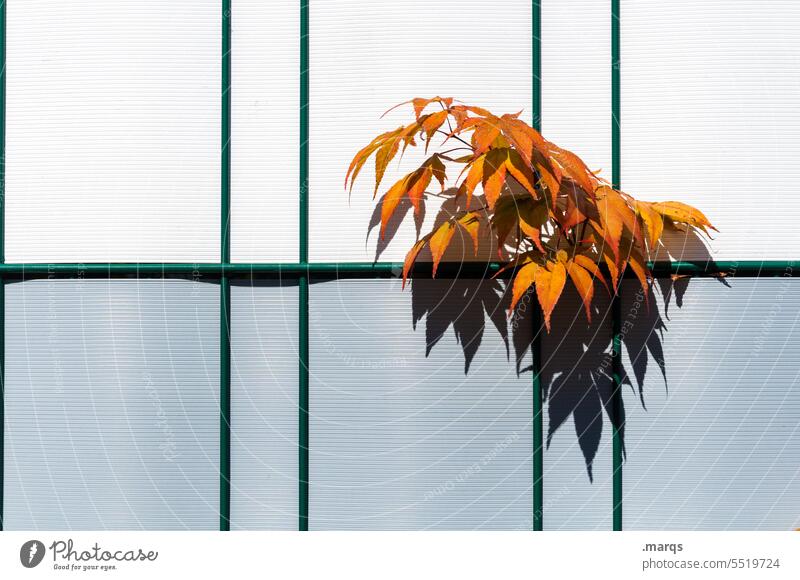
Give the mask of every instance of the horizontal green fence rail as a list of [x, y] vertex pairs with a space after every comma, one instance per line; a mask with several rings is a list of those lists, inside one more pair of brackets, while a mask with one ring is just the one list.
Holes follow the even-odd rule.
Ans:
[[[190, 277], [214, 276], [296, 278], [307, 276], [322, 278], [375, 278], [397, 278], [402, 276], [402, 263], [396, 262], [364, 263], [347, 263], [170, 263], [64, 263], [0, 264], [0, 276], [7, 277], [27, 278], [134, 277]], [[800, 276], [800, 270], [794, 267], [799, 261], [680, 261], [649, 263], [655, 277], [664, 277], [674, 275], [683, 275], [695, 277], [741, 277]], [[476, 278], [496, 276], [505, 265], [498, 263], [465, 262], [461, 263], [441, 263], [437, 272], [437, 277], [446, 278], [463, 277]], [[417, 264], [410, 277], [431, 277], [431, 264]], [[499, 275], [508, 277], [512, 271], [507, 270]]]

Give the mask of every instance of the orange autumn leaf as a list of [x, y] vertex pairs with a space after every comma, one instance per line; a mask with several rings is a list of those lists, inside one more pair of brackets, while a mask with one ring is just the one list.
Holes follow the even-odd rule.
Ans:
[[662, 215], [652, 207], [651, 203], [641, 201], [637, 203], [636, 209], [638, 214], [642, 220], [646, 231], [648, 235], [648, 241], [652, 249], [656, 246], [662, 235], [664, 225]]
[[556, 164], [560, 167], [562, 172], [578, 183], [587, 194], [592, 195], [594, 191], [596, 179], [582, 160], [576, 155], [570, 151], [560, 148], [553, 143], [547, 142], [551, 155]]
[[453, 222], [448, 220], [436, 229], [431, 236], [429, 243], [431, 253], [433, 260], [433, 268], [432, 275], [435, 279], [437, 269], [445, 251], [454, 235], [456, 226]]
[[513, 311], [522, 297], [528, 290], [534, 282], [536, 272], [541, 268], [538, 264], [531, 262], [522, 266], [513, 279], [512, 290], [512, 298], [510, 307], [510, 311]]
[[433, 179], [437, 179], [443, 191], [446, 177], [445, 166], [436, 154], [423, 163], [421, 167], [397, 181], [389, 190], [384, 197], [381, 209], [381, 222], [380, 237], [384, 238], [387, 225], [394, 212], [404, 197], [408, 197], [415, 210], [415, 214], [419, 213], [424, 194]]
[[594, 281], [592, 276], [589, 272], [574, 261], [569, 261], [566, 266], [567, 272], [583, 302], [587, 318], [591, 323], [591, 303], [594, 293]]
[[548, 261], [545, 267], [540, 267], [534, 274], [534, 281], [536, 288], [537, 296], [544, 315], [545, 325], [549, 333], [551, 316], [553, 310], [562, 292], [566, 282], [566, 270], [563, 262], [559, 261]]
[[507, 170], [507, 149], [503, 148], [493, 149], [486, 154], [483, 166], [483, 174], [482, 183], [487, 202], [490, 208], [493, 208], [496, 201], [500, 196], [505, 182]]
[[682, 202], [671, 201], [661, 202], [651, 204], [652, 209], [676, 223], [681, 223], [701, 229], [705, 231], [705, 228], [716, 230], [703, 213], [695, 208]]
[[479, 237], [481, 224], [479, 216], [477, 212], [468, 212], [457, 220], [458, 225], [469, 235], [473, 243], [474, 254], [477, 255], [480, 241]]
[[406, 256], [403, 267], [402, 278], [403, 279], [402, 286], [405, 287], [408, 276], [415, 261], [420, 252], [424, 247], [428, 240], [424, 238], [415, 243], [409, 251]]

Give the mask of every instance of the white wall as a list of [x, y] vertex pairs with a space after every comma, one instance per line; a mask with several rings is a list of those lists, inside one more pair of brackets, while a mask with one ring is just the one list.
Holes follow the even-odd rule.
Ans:
[[[622, 0], [621, 7], [621, 61], [622, 185], [625, 190], [645, 200], [681, 199], [700, 208], [720, 231], [711, 245], [712, 258], [734, 260], [787, 259], [797, 257], [800, 238], [794, 218], [800, 208], [794, 185], [800, 176], [800, 108], [800, 48], [795, 35], [800, 24], [800, 4], [779, 0], [757, 2], [715, 0], [666, 2]], [[674, 254], [677, 259], [703, 257], [703, 252], [677, 237]]]
[[[298, 251], [299, 133], [300, 11], [297, 1], [281, 0], [236, 0], [232, 9], [231, 176], [231, 261], [236, 262], [296, 262], [299, 258]], [[205, 234], [214, 238], [216, 229]]]
[[545, 137], [557, 144], [578, 154], [592, 170], [599, 170], [606, 179], [611, 180], [611, 49], [610, 40], [611, 28], [610, 3], [593, 0], [542, 1], [542, 79], [542, 130]]
[[[414, 97], [450, 96], [500, 112], [516, 112], [524, 108], [526, 117], [531, 116], [531, 2], [519, 0], [500, 0], [488, 8], [485, 2], [470, 0], [455, 2], [406, 1], [402, 2], [312, 1], [310, 19], [310, 227], [312, 232], [309, 257], [314, 261], [372, 261], [375, 257], [376, 228], [367, 240], [367, 226], [373, 211], [374, 172], [366, 165], [349, 201], [343, 186], [347, 168], [354, 154], [378, 134], [414, 120], [410, 105], [380, 119], [388, 108]], [[415, 240], [413, 221], [410, 217], [380, 259], [400, 262]], [[383, 178], [387, 186], [416, 167], [413, 162], [423, 160], [421, 152], [408, 151], [402, 165], [393, 162]], [[507, 14], [511, 16], [491, 19], [491, 32], [507, 42], [486, 42], [478, 31], [487, 23], [490, 14]], [[426, 233], [436, 216], [437, 204], [431, 203], [427, 210]]]
[[221, 9], [215, 0], [117, 0], [32, 0], [7, 4], [6, 201], [6, 260], [10, 262], [176, 262], [219, 261], [220, 163]]

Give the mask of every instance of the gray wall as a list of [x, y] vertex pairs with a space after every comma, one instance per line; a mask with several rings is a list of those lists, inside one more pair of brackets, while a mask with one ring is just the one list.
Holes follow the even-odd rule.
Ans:
[[[513, 350], [509, 361], [503, 342], [491, 322], [487, 322], [482, 343], [466, 376], [464, 350], [476, 344], [486, 317], [485, 305], [499, 302], [486, 282], [468, 290], [463, 283], [444, 280], [420, 284], [402, 293], [398, 281], [352, 280], [314, 284], [311, 290], [310, 528], [315, 529], [502, 529], [529, 528], [532, 509], [531, 374], [516, 375]], [[426, 329], [440, 328], [444, 333], [426, 358]], [[429, 308], [435, 309], [431, 317], [412, 328], [412, 307], [420, 317]], [[506, 324], [505, 312], [495, 309], [503, 328]], [[452, 321], [460, 331], [460, 343], [452, 327], [444, 329]], [[441, 333], [431, 331], [430, 343]]]
[[231, 343], [232, 361], [231, 396], [231, 529], [298, 529], [298, 363], [297, 346], [298, 324], [298, 289], [297, 285], [283, 286], [273, 283], [252, 286], [244, 285], [231, 287]]
[[5, 529], [214, 529], [218, 528], [219, 450], [218, 287], [184, 281], [45, 280], [6, 285], [5, 482]]
[[[627, 460], [624, 472], [624, 525], [625, 529], [787, 530], [800, 527], [800, 402], [797, 349], [800, 340], [800, 281], [783, 278], [730, 280], [730, 288], [711, 278], [691, 281], [679, 309], [673, 300], [668, 310], [669, 320], [660, 309], [666, 330], [661, 338], [666, 370], [666, 382], [649, 348], [627, 349], [623, 357], [627, 369], [647, 358], [647, 374], [641, 386], [645, 409], [639, 399], [637, 380], [632, 378], [633, 388], [625, 390]], [[629, 285], [623, 307], [623, 319], [630, 317], [635, 323], [632, 342], [641, 345], [655, 326], [643, 310], [641, 316], [634, 316], [635, 286]]]

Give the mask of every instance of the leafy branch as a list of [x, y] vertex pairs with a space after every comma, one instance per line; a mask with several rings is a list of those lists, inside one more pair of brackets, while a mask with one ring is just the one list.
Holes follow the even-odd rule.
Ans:
[[[439, 183], [440, 192], [432, 195], [447, 198], [463, 198], [465, 210], [453, 215], [415, 243], [406, 256], [403, 271], [403, 285], [422, 250], [427, 247], [433, 259], [433, 277], [457, 229], [463, 230], [472, 240], [476, 256], [482, 236], [495, 240], [499, 259], [513, 269], [511, 312], [533, 284], [549, 331], [551, 314], [569, 277], [580, 295], [589, 321], [596, 280], [610, 292], [616, 293], [623, 273], [630, 268], [646, 292], [652, 276], [647, 261], [663, 244], [662, 237], [666, 229], [692, 228], [705, 233], [714, 228], [701, 211], [678, 201], [645, 202], [617, 189], [589, 169], [577, 155], [550, 142], [515, 114], [496, 115], [483, 108], [462, 104], [451, 98], [436, 97], [428, 99], [416, 98], [393, 107], [412, 104], [415, 121], [379, 135], [356, 154], [347, 171], [345, 187], [350, 189], [369, 158], [375, 155], [375, 198], [390, 162], [409, 147], [417, 147], [417, 139], [423, 142], [426, 155], [435, 135], [442, 136], [442, 146], [455, 141], [459, 146], [431, 154], [421, 165], [395, 182], [382, 199], [380, 236], [385, 237], [387, 224], [402, 200], [407, 197], [419, 217], [431, 182]], [[447, 171], [461, 167], [453, 188], [446, 190]], [[483, 196], [479, 207], [471, 208], [479, 186]], [[599, 265], [605, 265], [611, 278], [607, 282]], [[426, 112], [431, 104], [439, 104], [440, 111]], [[469, 152], [456, 158], [449, 154], [462, 150]]]

